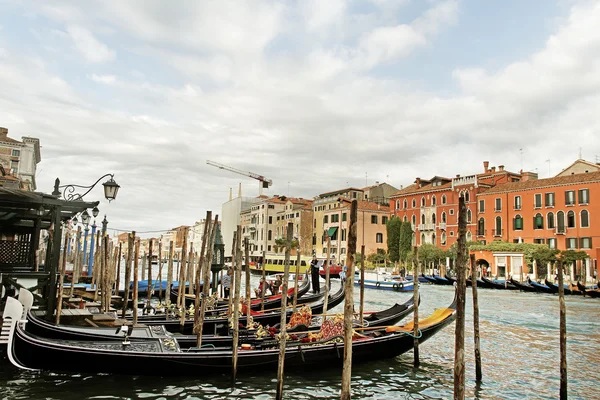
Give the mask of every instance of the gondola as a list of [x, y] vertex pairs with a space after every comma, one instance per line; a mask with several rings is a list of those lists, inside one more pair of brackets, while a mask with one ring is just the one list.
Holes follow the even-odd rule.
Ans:
[[[264, 303], [264, 309], [270, 309], [278, 307], [281, 305], [281, 300], [282, 294], [276, 294], [278, 295], [265, 296]], [[298, 288], [298, 300], [303, 304], [314, 300], [300, 300], [302, 296], [308, 292], [310, 288], [310, 281], [307, 274]], [[262, 308], [262, 299], [256, 298], [251, 300], [251, 310], [258, 310]], [[186, 308], [195, 303], [195, 295], [189, 295], [187, 294], [184, 296], [185, 300], [185, 304]], [[177, 303], [178, 293], [178, 289], [172, 289], [170, 293], [170, 298], [172, 303]], [[217, 302], [217, 308], [227, 307], [229, 301], [226, 300]], [[288, 298], [292, 298], [294, 291], [293, 287], [288, 290]]]
[[[11, 321], [7, 352], [9, 360], [18, 368], [49, 370], [147, 375], [204, 376], [208, 374], [231, 373], [233, 352], [230, 347], [207, 346], [183, 351], [176, 339], [153, 338], [142, 341], [131, 341], [128, 345], [113, 341], [99, 342], [64, 340], [41, 338], [25, 331], [19, 322], [23, 307], [16, 299], [8, 298], [4, 317]], [[412, 322], [403, 326], [389, 326], [376, 331], [362, 331], [352, 343], [352, 361], [357, 364], [362, 362], [392, 358], [409, 351], [413, 348], [414, 340], [412, 334], [413, 326]], [[318, 342], [290, 341], [285, 353], [285, 370], [313, 367], [341, 366], [345, 347], [334, 337]], [[238, 372], [274, 370], [278, 367], [279, 346], [274, 340], [268, 339], [263, 342], [239, 351], [237, 362]], [[436, 310], [431, 316], [419, 321], [421, 344], [455, 320], [456, 316], [456, 297], [449, 307]]]
[[554, 293], [551, 288], [544, 284], [542, 284], [532, 280], [529, 280], [528, 283], [538, 292], [542, 293], [546, 293], [550, 294]]
[[[545, 278], [545, 283], [550, 289], [552, 293], [557, 294], [559, 289], [557, 284], [552, 283], [546, 279]], [[564, 285], [564, 294], [566, 295], [570, 295], [573, 293], [572, 292], [569, 287], [565, 284]]]
[[[421, 274], [418, 278], [418, 281], [421, 283], [431, 283], [429, 280], [422, 275]], [[406, 275], [404, 278], [408, 281], [413, 281], [413, 276], [411, 275]]]
[[[27, 322], [24, 329], [29, 333], [42, 338], [85, 341], [123, 341], [124, 335], [119, 328], [99, 327], [59, 325], [49, 322], [39, 317], [29, 309], [27, 313]], [[363, 327], [373, 327], [391, 325], [395, 324], [413, 311], [414, 307], [413, 297], [403, 304], [396, 304], [387, 309], [365, 315]], [[129, 341], [136, 341], [157, 338], [173, 338], [172, 334], [166, 331], [164, 327], [159, 325], [153, 326], [139, 325], [134, 327], [129, 325], [127, 334]], [[231, 345], [232, 336], [228, 335], [203, 335], [202, 344], [221, 345]], [[181, 348], [195, 347], [197, 339], [196, 335], [178, 335], [177, 339]], [[320, 330], [320, 321], [315, 317], [315, 323], [308, 327], [304, 325], [299, 325], [289, 332], [297, 331]], [[240, 338], [245, 343], [256, 338], [255, 331], [240, 329]]]
[[600, 298], [600, 291], [599, 289], [595, 289], [589, 288], [585, 286], [579, 282], [577, 282], [577, 285], [580, 291], [584, 293], [584, 295], [594, 298]]
[[445, 273], [444, 278], [447, 280], [451, 282], [451, 284], [454, 284], [456, 282], [456, 278], [452, 277], [450, 277], [447, 273], [446, 275]]
[[444, 277], [441, 277], [437, 275], [433, 275], [433, 277], [435, 281], [434, 283], [441, 285], [453, 285], [453, 282]]
[[[159, 314], [155, 315], [140, 316], [137, 323], [149, 325], [164, 325], [168, 332], [187, 334], [192, 334], [193, 326], [193, 319], [186, 319], [183, 325], [180, 324], [179, 318], [168, 318], [164, 315]], [[228, 317], [220, 310], [215, 310], [211, 312], [207, 312], [204, 322], [204, 332], [211, 334], [227, 334], [228, 328]], [[266, 309], [264, 312], [258, 311], [252, 311], [252, 315], [253, 321], [264, 325], [273, 325], [280, 322], [280, 311], [277, 309], [270, 310]], [[332, 308], [344, 301], [344, 285], [340, 285], [338, 292], [331, 294], [328, 301], [328, 309]], [[323, 311], [324, 303], [320, 301], [310, 305], [313, 314], [321, 314]], [[240, 324], [246, 324], [246, 316], [240, 316]], [[288, 308], [288, 318], [292, 311]], [[321, 293], [318, 297], [322, 297], [325, 293]]]
[[495, 280], [491, 280], [485, 277], [482, 277], [482, 280], [493, 289], [508, 290], [518, 290], [518, 288], [510, 283], [506, 282], [507, 281], [502, 282]]
[[526, 282], [522, 282], [522, 283], [515, 280], [511, 276], [510, 282], [520, 290], [526, 292], [538, 292], [538, 290]]
[[421, 277], [425, 279], [430, 283], [435, 284], [437, 283], [435, 279], [435, 278], [432, 277], [424, 274], [422, 273], [420, 277]]

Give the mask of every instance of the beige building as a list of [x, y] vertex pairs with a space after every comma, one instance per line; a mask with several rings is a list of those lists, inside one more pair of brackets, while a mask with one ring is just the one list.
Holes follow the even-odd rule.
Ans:
[[390, 202], [390, 197], [398, 191], [398, 189], [386, 183], [382, 183], [376, 182], [375, 185], [370, 186], [362, 189], [363, 193], [363, 199], [366, 201], [375, 202], [375, 203], [388, 206]]
[[305, 255], [312, 255], [313, 219], [313, 212], [312, 207], [313, 201], [301, 198], [287, 198], [283, 210], [277, 214], [276, 221], [275, 234], [276, 238], [285, 238], [287, 234], [287, 229], [288, 223], [293, 223], [293, 237], [299, 240], [299, 251]]
[[556, 177], [560, 177], [569, 175], [600, 171], [600, 164], [598, 163], [595, 164], [591, 162], [582, 159], [578, 159], [569, 166], [561, 171]]
[[0, 165], [4, 170], [2, 181], [10, 181], [6, 176], [12, 176], [18, 178], [22, 189], [32, 191], [36, 191], [36, 182], [35, 178], [37, 166], [41, 159], [39, 139], [30, 137], [22, 137], [22, 142], [8, 137], [8, 129], [0, 127]]
[[243, 237], [247, 237], [249, 241], [249, 249], [251, 260], [255, 260], [262, 256], [263, 251], [269, 252], [273, 252], [276, 238], [276, 218], [279, 213], [285, 209], [286, 200], [285, 196], [275, 196], [268, 199], [265, 195], [260, 201], [252, 205], [249, 210], [242, 210], [240, 214], [240, 221], [242, 228], [242, 233]]
[[[322, 237], [321, 241], [316, 244], [316, 252], [317, 256], [326, 256], [327, 250], [327, 235], [331, 240], [331, 254], [339, 263], [344, 263], [347, 255], [348, 237], [348, 231], [350, 216], [350, 211], [351, 201], [344, 197], [339, 197], [337, 203], [331, 203], [332, 207], [324, 211], [322, 220], [323, 226], [323, 231], [315, 231], [315, 237]], [[356, 251], [360, 252], [361, 246], [365, 245], [365, 255], [367, 256], [376, 252], [378, 248], [387, 251], [387, 235], [386, 224], [389, 218], [389, 208], [377, 203], [365, 201], [358, 201], [357, 226], [357, 247]]]

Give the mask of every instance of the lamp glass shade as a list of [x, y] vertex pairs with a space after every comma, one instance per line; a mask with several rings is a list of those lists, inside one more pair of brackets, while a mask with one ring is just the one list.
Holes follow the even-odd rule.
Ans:
[[90, 216], [87, 211], [88, 210], [84, 210], [84, 211], [81, 215], [82, 219], [82, 223], [85, 225], [89, 224]]
[[98, 216], [99, 213], [99, 209], [96, 207], [95, 206], [92, 210], [92, 214], [94, 218]]
[[111, 178], [109, 180], [103, 183], [104, 188], [105, 198], [110, 201], [114, 200], [117, 196], [118, 190], [121, 187], [113, 180], [115, 179]]

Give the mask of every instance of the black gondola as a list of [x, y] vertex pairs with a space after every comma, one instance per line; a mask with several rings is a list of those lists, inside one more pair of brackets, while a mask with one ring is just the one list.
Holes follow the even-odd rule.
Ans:
[[437, 275], [433, 275], [433, 279], [436, 281], [434, 283], [441, 285], [453, 285], [453, 282], [443, 277], [441, 277]]
[[553, 293], [552, 289], [547, 286], [547, 285], [539, 283], [535, 281], [531, 280], [528, 281], [528, 282], [537, 292], [544, 293], [552, 294]]
[[577, 281], [577, 285], [580, 291], [584, 293], [587, 296], [594, 298], [599, 298], [600, 296], [600, 290], [598, 289], [593, 289], [585, 287], [584, 285]]
[[[557, 294], [559, 289], [557, 284], [552, 283], [546, 279], [545, 278], [545, 283], [550, 289], [552, 293]], [[564, 293], [565, 295], [569, 295], [572, 294], [571, 290], [568, 288], [566, 284], [564, 286]]]
[[435, 278], [432, 277], [424, 274], [422, 272], [421, 277], [426, 279], [429, 283], [435, 284], [437, 283], [435, 279]]
[[456, 282], [456, 278], [452, 277], [447, 274], [446, 275], [445, 273], [444, 278], [447, 280], [451, 282], [451, 284], [454, 284]]
[[518, 290], [518, 288], [510, 283], [509, 283], [505, 281], [504, 283], [493, 280], [491, 280], [485, 277], [482, 277], [482, 280], [490, 287], [494, 289], [507, 290]]
[[[182, 351], [176, 339], [162, 339], [154, 338], [143, 341], [133, 341], [126, 345], [114, 341], [100, 342], [61, 340], [41, 338], [26, 332], [19, 322], [22, 306], [17, 300], [9, 297], [6, 317], [11, 320], [10, 338], [8, 345], [8, 359], [19, 368], [99, 373], [103, 372], [142, 375], [187, 375], [202, 376], [206, 374], [229, 373], [232, 367], [232, 348], [207, 346], [200, 349], [194, 348]], [[391, 358], [409, 351], [413, 348], [412, 323], [402, 326], [392, 326], [373, 332], [366, 332], [352, 343], [352, 363]], [[344, 345], [330, 338], [327, 342], [313, 342], [291, 341], [286, 349], [286, 369], [334, 366], [340, 366], [343, 361]], [[267, 340], [264, 345], [258, 344], [250, 349], [239, 351], [237, 365], [239, 371], [274, 370], [278, 366], [279, 348], [272, 340]], [[419, 322], [421, 336], [419, 342], [424, 342], [456, 319], [456, 298], [448, 308], [438, 309], [429, 317]]]
[[517, 281], [512, 278], [511, 277], [510, 282], [520, 290], [526, 292], [538, 292], [538, 290], [529, 284], [530, 283], [524, 282], [522, 283]]

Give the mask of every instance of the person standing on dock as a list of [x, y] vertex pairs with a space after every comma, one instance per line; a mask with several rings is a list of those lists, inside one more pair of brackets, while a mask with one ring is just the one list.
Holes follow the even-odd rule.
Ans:
[[231, 267], [229, 267], [225, 276], [223, 276], [222, 280], [222, 284], [224, 291], [224, 298], [229, 298], [230, 294], [231, 280], [231, 278], [233, 271]]
[[318, 262], [316, 256], [313, 256], [313, 258], [310, 265], [311, 267], [311, 276], [313, 293], [320, 293], [319, 273]]

